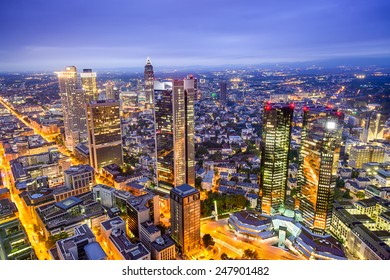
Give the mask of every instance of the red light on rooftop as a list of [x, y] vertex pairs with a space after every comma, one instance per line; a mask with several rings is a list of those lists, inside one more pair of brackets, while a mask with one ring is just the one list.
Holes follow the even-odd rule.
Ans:
[[337, 116], [341, 116], [341, 112], [339, 111], [337, 111], [336, 114]]
[[267, 111], [271, 110], [271, 106], [270, 105], [266, 105], [265, 108]]
[[308, 112], [309, 110], [310, 109], [306, 106], [304, 106], [303, 109], [304, 112]]
[[296, 108], [295, 107], [295, 105], [296, 104], [293, 103], [289, 104], [289, 107], [292, 109]]

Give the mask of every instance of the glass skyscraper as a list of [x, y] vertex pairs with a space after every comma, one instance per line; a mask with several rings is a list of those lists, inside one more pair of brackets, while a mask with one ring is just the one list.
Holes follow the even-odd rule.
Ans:
[[148, 56], [146, 63], [144, 71], [145, 94], [145, 107], [149, 108], [152, 104], [153, 106], [153, 97], [154, 75], [153, 66], [152, 66], [150, 58]]
[[59, 82], [60, 95], [62, 104], [64, 124], [65, 134], [65, 146], [72, 152], [78, 143], [86, 141], [86, 120], [85, 107], [86, 99], [84, 90], [78, 87], [77, 71], [75, 66], [68, 66], [63, 72], [56, 72]]
[[154, 86], [154, 95], [156, 138], [157, 178], [159, 187], [168, 191], [173, 187], [186, 183], [192, 186], [195, 184], [195, 172], [194, 168], [195, 164], [194, 155], [195, 157], [194, 144], [194, 79], [185, 79], [183, 80], [177, 80], [170, 82], [163, 82], [155, 81]]
[[289, 155], [291, 132], [291, 127], [294, 109], [294, 104], [266, 104], [264, 108], [263, 122], [261, 158], [260, 190], [258, 207], [261, 208], [262, 213], [270, 215], [278, 212], [283, 209], [285, 203], [288, 174]]
[[83, 69], [83, 73], [80, 73], [82, 87], [85, 93], [87, 103], [98, 99], [98, 93], [96, 77], [96, 72], [92, 72], [92, 69]]
[[336, 110], [323, 107], [304, 107], [301, 147], [299, 158], [300, 166], [298, 176], [298, 185], [300, 189], [299, 204], [299, 208], [302, 214], [303, 221], [306, 226], [316, 233], [323, 233], [330, 225], [333, 207], [335, 184], [337, 176], [337, 167], [340, 153], [341, 135], [343, 127], [343, 114]]
[[118, 101], [95, 101], [87, 104], [87, 120], [88, 134], [90, 158], [90, 164], [94, 167], [97, 172], [103, 167], [110, 164], [115, 163], [121, 166], [123, 163], [122, 142], [120, 116], [120, 105]]

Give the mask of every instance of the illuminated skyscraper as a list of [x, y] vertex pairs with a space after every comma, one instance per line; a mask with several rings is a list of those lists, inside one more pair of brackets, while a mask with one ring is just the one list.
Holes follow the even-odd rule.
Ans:
[[377, 112], [370, 112], [367, 116], [364, 121], [364, 126], [363, 130], [362, 139], [361, 140], [366, 143], [372, 140], [379, 139], [383, 139], [386, 119], [385, 116]]
[[87, 102], [90, 102], [98, 99], [98, 93], [96, 77], [96, 72], [92, 72], [92, 69], [83, 69], [83, 73], [80, 73], [82, 89], [84, 90]]
[[97, 172], [103, 167], [110, 164], [115, 163], [121, 166], [123, 162], [122, 151], [121, 122], [120, 124], [120, 104], [116, 101], [94, 101], [87, 105], [87, 119], [90, 161], [91, 166], [94, 167]]
[[87, 137], [86, 132], [86, 121], [85, 106], [86, 100], [84, 91], [78, 87], [77, 74], [76, 66], [67, 66], [64, 72], [56, 72], [59, 82], [60, 95], [62, 104], [64, 122], [65, 136], [65, 144], [68, 149], [72, 151], [78, 143], [86, 141]]
[[261, 167], [259, 205], [257, 206], [262, 209], [262, 213], [270, 215], [278, 212], [285, 204], [287, 180], [288, 178], [288, 171], [291, 130], [291, 126], [294, 108], [293, 104], [289, 105], [277, 104], [266, 104], [264, 110], [262, 140], [262, 148]]
[[108, 100], [119, 100], [120, 90], [116, 87], [114, 82], [112, 81], [108, 81], [106, 84], [106, 92], [105, 99]]
[[154, 90], [153, 92], [154, 80], [154, 73], [150, 58], [148, 56], [146, 63], [144, 71], [145, 92], [145, 106], [148, 108], [152, 106], [153, 104], [153, 96]]
[[335, 181], [337, 177], [337, 168], [340, 150], [341, 134], [343, 126], [343, 114], [334, 110], [321, 107], [311, 108], [304, 107], [304, 111], [300, 157], [299, 155], [300, 164], [298, 176], [298, 185], [300, 188], [299, 208], [302, 214], [304, 224], [314, 232], [322, 233], [330, 226], [334, 197]]
[[177, 243], [183, 253], [187, 253], [189, 251], [198, 247], [200, 243], [200, 195], [198, 190], [187, 184], [183, 184], [171, 190], [170, 195], [171, 228], [172, 233], [171, 234], [172, 239]]
[[158, 186], [168, 191], [173, 187], [186, 183], [190, 185], [194, 186], [195, 182], [195, 172], [194, 168], [195, 164], [194, 139], [194, 79], [186, 79], [182, 80], [176, 80], [172, 82], [162, 82], [154, 81], [155, 111], [156, 141], [157, 171]]
[[227, 83], [225, 82], [220, 82], [220, 101], [226, 102], [227, 98]]

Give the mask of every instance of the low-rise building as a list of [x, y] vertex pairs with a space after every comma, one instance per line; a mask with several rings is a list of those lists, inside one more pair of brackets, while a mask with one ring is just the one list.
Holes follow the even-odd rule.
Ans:
[[90, 229], [86, 224], [82, 225], [74, 228], [74, 235], [68, 238], [60, 240], [56, 242], [55, 253], [51, 253], [52, 259], [57, 259], [57, 255], [59, 260], [103, 260], [107, 259], [107, 256], [98, 242], [96, 242], [96, 238]]
[[113, 259], [126, 260], [150, 260], [151, 258], [150, 253], [145, 247], [142, 243], [133, 244], [126, 235], [126, 223], [119, 217], [116, 217], [101, 223], [101, 230], [103, 239], [108, 243], [110, 249], [113, 254]]

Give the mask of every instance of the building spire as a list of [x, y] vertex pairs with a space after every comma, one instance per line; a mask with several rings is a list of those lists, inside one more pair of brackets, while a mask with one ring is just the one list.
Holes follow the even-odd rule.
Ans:
[[150, 57], [147, 57], [146, 65], [151, 65], [152, 64], [151, 61]]

